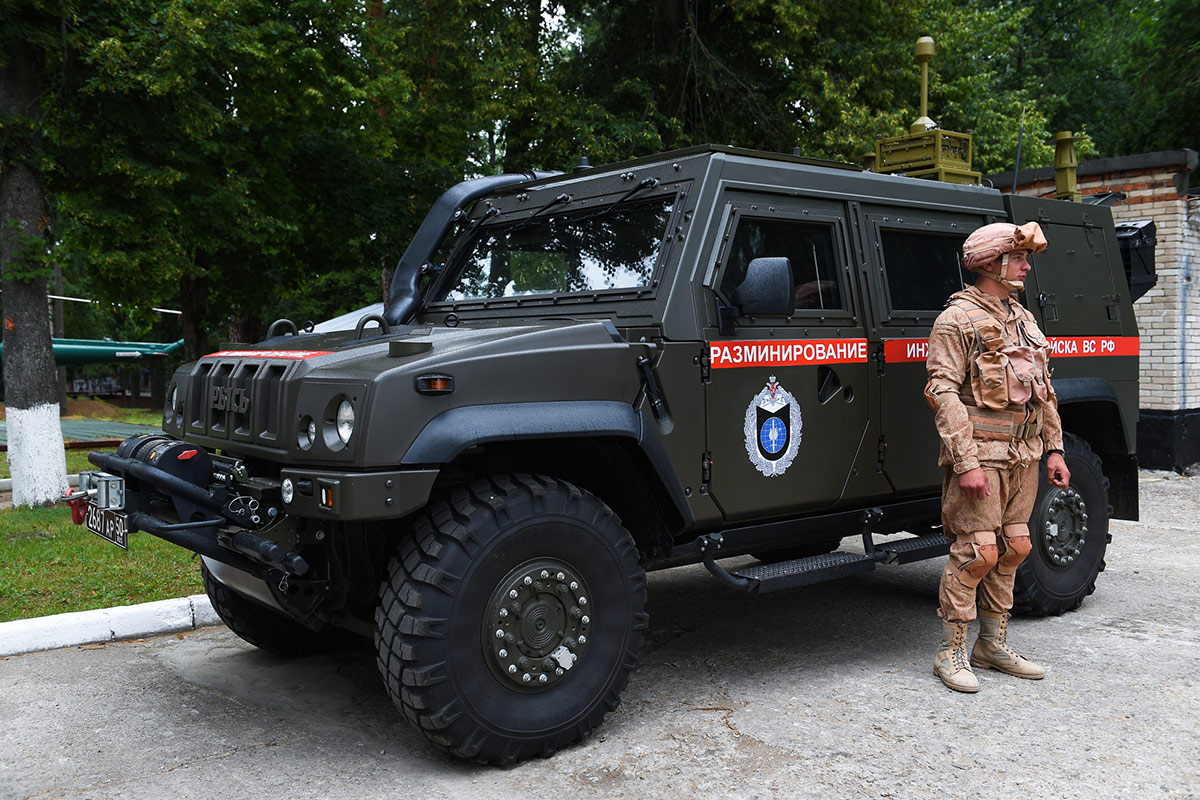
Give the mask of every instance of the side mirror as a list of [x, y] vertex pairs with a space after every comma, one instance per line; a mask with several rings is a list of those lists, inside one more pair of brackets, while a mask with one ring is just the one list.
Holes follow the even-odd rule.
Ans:
[[752, 258], [748, 266], [745, 278], [733, 293], [731, 298], [735, 304], [740, 305], [742, 316], [791, 316], [795, 308], [795, 285], [789, 259], [781, 257]]

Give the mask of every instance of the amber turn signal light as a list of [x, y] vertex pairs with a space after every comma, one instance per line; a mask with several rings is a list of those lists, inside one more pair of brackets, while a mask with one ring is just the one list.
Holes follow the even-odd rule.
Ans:
[[418, 393], [430, 395], [448, 394], [454, 391], [454, 377], [447, 375], [435, 374], [433, 375], [425, 375], [417, 377], [415, 381], [415, 388]]

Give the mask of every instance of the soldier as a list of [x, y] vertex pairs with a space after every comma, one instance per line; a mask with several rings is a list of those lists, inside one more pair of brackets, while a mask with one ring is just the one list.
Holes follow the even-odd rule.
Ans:
[[[990, 223], [973, 232], [963, 245], [963, 266], [976, 273], [976, 284], [954, 294], [934, 324], [929, 342], [925, 396], [933, 412], [941, 443], [939, 465], [945, 468], [942, 503], [943, 532], [951, 542], [950, 557], [941, 579], [939, 595], [943, 637], [934, 661], [934, 673], [952, 690], [975, 693], [980, 686], [971, 668], [995, 669], [1021, 678], [1042, 679], [1044, 669], [1012, 650], [1006, 642], [1007, 622], [1012, 604], [1015, 570], [1031, 550], [1028, 525], [1038, 486], [1037, 465], [1045, 453], [1048, 482], [1066, 490], [1070, 476], [1063, 457], [1061, 426], [1048, 368], [1049, 345], [1032, 316], [1011, 294], [1021, 290], [1030, 266], [1027, 257], [1048, 245], [1037, 222], [1019, 226], [1009, 223]], [[977, 606], [981, 630], [968, 659], [966, 647], [967, 624], [976, 617]]]

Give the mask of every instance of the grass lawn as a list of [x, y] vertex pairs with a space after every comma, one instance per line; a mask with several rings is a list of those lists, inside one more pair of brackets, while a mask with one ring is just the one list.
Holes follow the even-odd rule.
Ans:
[[130, 533], [127, 552], [72, 523], [68, 506], [47, 508], [0, 509], [0, 622], [23, 618], [131, 604], [203, 593], [197, 556], [144, 532]]

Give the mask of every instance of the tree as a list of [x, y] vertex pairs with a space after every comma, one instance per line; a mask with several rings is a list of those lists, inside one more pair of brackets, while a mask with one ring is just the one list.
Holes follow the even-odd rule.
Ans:
[[43, 152], [41, 122], [48, 57], [53, 57], [55, 19], [36, 4], [6, 6], [0, 21], [0, 122], [0, 268], [3, 272], [3, 366], [14, 505], [31, 505], [48, 503], [62, 496], [67, 486], [47, 295], [47, 238], [50, 227], [41, 172]]

